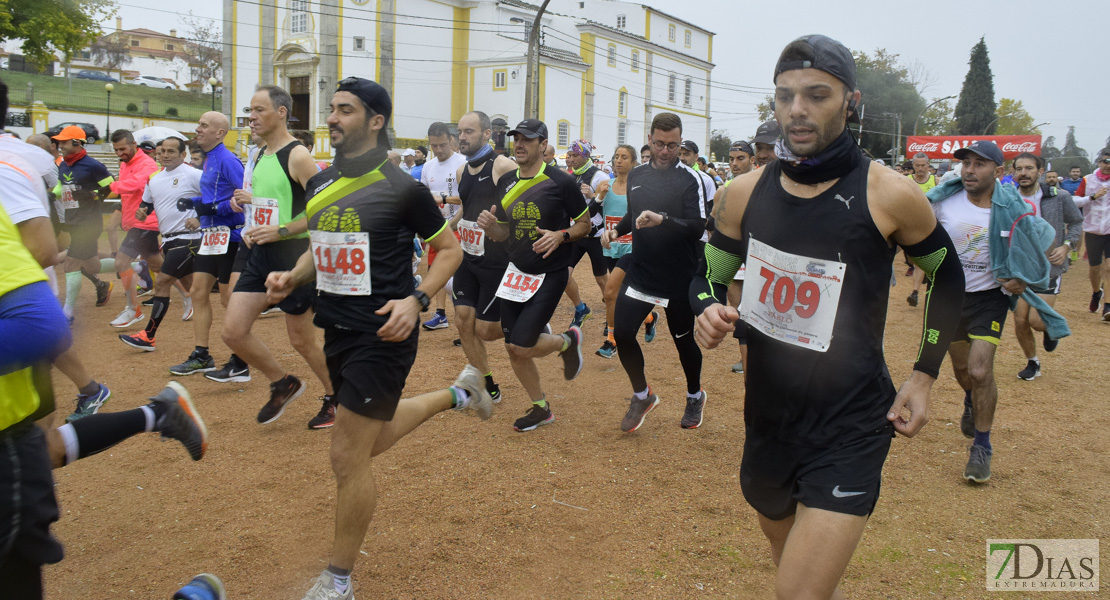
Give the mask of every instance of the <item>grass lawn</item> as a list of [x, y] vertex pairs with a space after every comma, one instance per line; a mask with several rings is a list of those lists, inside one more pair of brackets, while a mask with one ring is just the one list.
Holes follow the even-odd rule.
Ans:
[[[9, 87], [10, 103], [14, 106], [29, 106], [30, 101], [42, 101], [49, 109], [67, 109], [104, 113], [107, 103], [106, 82], [73, 78], [67, 82], [67, 78], [8, 71], [1, 71], [0, 76]], [[143, 100], [149, 100], [149, 113], [155, 117], [174, 117], [173, 110], [177, 112], [176, 117], [194, 121], [211, 108], [212, 95], [180, 90], [158, 89], [120, 82], [113, 84], [114, 88], [111, 95], [111, 113], [125, 115], [142, 113]], [[33, 98], [28, 98], [27, 83], [33, 84]], [[127, 110], [131, 104], [136, 110]], [[220, 97], [215, 99], [219, 107]]]

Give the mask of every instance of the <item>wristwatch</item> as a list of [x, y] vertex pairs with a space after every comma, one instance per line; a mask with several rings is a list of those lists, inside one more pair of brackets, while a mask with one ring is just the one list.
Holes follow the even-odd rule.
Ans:
[[658, 213], [661, 217], [661, 223], [666, 222], [669, 218], [669, 217], [668, 213], [664, 212], [660, 212]]
[[421, 312], [427, 311], [430, 305], [430, 300], [426, 293], [420, 290], [415, 290], [411, 295], [417, 299], [421, 306]]
[[569, 242], [570, 240], [570, 235], [568, 231], [566, 230], [561, 230], [563, 241], [564, 242]]
[[1069, 250], [1074, 251], [1075, 249], [1075, 245], [1072, 241], [1068, 240], [1065, 240], [1064, 244], [1068, 247]]
[[446, 202], [447, 194], [443, 192], [440, 192], [441, 204], [446, 204]]
[[284, 239], [288, 237], [290, 234], [289, 230], [284, 226], [280, 226], [278, 230], [278, 234], [280, 238]]

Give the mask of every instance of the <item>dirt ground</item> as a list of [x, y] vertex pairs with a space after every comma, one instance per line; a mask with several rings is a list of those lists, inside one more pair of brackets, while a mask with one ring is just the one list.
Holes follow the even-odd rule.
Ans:
[[[697, 431], [679, 428], [685, 384], [664, 318], [656, 341], [645, 347], [650, 381], [664, 402], [633, 435], [618, 430], [631, 391], [619, 362], [592, 354], [602, 341], [601, 295], [584, 265], [576, 277], [596, 316], [586, 322], [586, 366], [575, 382], [564, 382], [556, 356], [539, 361], [543, 380], [558, 421], [531, 433], [515, 433], [510, 425], [528, 406], [501, 346], [490, 346], [492, 364], [505, 398], [489, 422], [451, 412], [436, 416], [375, 461], [380, 502], [353, 576], [357, 598], [762, 598], [773, 596], [774, 567], [753, 513], [742, 498], [737, 478], [742, 445], [743, 378], [728, 369], [739, 357], [734, 343], [704, 354], [703, 385], [708, 394], [705, 422]], [[165, 599], [198, 572], [212, 572], [224, 579], [232, 599], [299, 600], [328, 561], [336, 490], [328, 459], [329, 432], [305, 428], [319, 407], [320, 384], [288, 344], [281, 317], [262, 319], [255, 329], [283, 364], [310, 382], [309, 391], [272, 425], [260, 426], [254, 420], [269, 391], [260, 373], [248, 384], [219, 384], [196, 376], [183, 378], [208, 425], [211, 438], [208, 456], [194, 464], [179, 444], [147, 434], [55, 472], [62, 517], [53, 530], [66, 547], [66, 559], [45, 571], [49, 599]], [[993, 436], [993, 479], [976, 487], [961, 479], [969, 442], [958, 431], [963, 396], [946, 364], [932, 394], [932, 420], [916, 439], [895, 439], [886, 467], [881, 498], [841, 585], [851, 598], [985, 598], [986, 538], [1103, 538], [1109, 533], [1105, 357], [1110, 355], [1110, 326], [1088, 312], [1087, 266], [1081, 263], [1066, 275], [1059, 306], [1074, 332], [1053, 355], [1042, 354], [1045, 376], [1028, 383], [1014, 377], [1025, 363], [1008, 321], [995, 365], [1001, 395]], [[114, 391], [107, 412], [137, 407], [171, 378], [166, 368], [183, 360], [192, 348], [192, 324], [180, 322], [181, 304], [176, 293], [152, 354], [125, 347], [108, 324], [123, 304], [117, 295], [106, 308], [94, 308], [92, 287], [85, 284], [78, 310], [76, 343], [90, 372]], [[407, 397], [448, 386], [466, 361], [453, 329], [421, 333], [419, 355], [406, 389]], [[911, 281], [900, 273], [891, 297], [886, 343], [888, 364], [897, 384], [909, 374], [920, 334], [921, 309], [905, 304]], [[74, 387], [59, 374], [55, 380], [63, 417]], [[223, 312], [217, 307], [212, 350], [219, 364], [229, 356], [216, 331]], [[565, 299], [552, 321], [557, 330], [569, 323], [573, 311]]]

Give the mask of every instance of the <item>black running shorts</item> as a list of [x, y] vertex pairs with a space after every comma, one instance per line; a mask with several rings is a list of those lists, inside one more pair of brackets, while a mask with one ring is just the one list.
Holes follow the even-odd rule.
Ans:
[[239, 247], [239, 243], [233, 243], [228, 246], [227, 252], [221, 255], [198, 255], [195, 260], [194, 265], [194, 272], [207, 274], [217, 278], [218, 283], [226, 285], [230, 281], [230, 277], [234, 270], [233, 268]]
[[843, 442], [832, 448], [816, 448], [784, 442], [772, 437], [764, 437], [747, 427], [740, 474], [742, 491], [747, 502], [766, 518], [777, 521], [793, 515], [799, 502], [808, 507], [859, 516], [867, 516], [873, 511], [879, 496], [882, 470], [893, 436], [893, 426], [887, 425], [871, 434]]
[[[309, 249], [309, 240], [305, 238], [297, 238], [269, 244], [255, 245], [250, 249], [250, 257], [238, 280], [234, 292], [266, 293], [265, 281], [270, 273], [276, 271], [287, 271], [293, 269], [299, 259]], [[297, 288], [277, 305], [285, 314], [300, 315], [312, 308], [316, 292], [314, 283]]]
[[998, 345], [1003, 327], [1010, 307], [1010, 298], [1002, 292], [1001, 287], [990, 290], [966, 293], [962, 311], [954, 342], [964, 341], [981, 340]]
[[91, 218], [70, 224], [63, 224], [63, 230], [70, 234], [70, 242], [67, 257], [82, 261], [98, 257], [99, 253], [98, 244], [99, 238], [103, 230], [103, 223], [99, 214]]
[[1084, 241], [1089, 263], [1091, 267], [1101, 265], [1104, 258], [1110, 258], [1110, 235], [1103, 235], [1085, 232], [1084, 235]]
[[339, 404], [352, 411], [366, 417], [388, 422], [392, 419], [402, 395], [406, 380], [416, 357], [419, 332], [419, 327], [415, 327], [412, 333], [405, 341], [397, 343], [383, 341], [373, 332], [345, 331], [329, 327], [325, 329], [324, 349], [329, 375]]
[[464, 260], [454, 274], [452, 286], [452, 298], [455, 306], [467, 306], [475, 309], [477, 319], [482, 321], [495, 322], [500, 321], [501, 315], [501, 299], [496, 297], [495, 294], [502, 279], [505, 267], [481, 267]]
[[533, 297], [523, 303], [501, 300], [501, 322], [505, 343], [525, 348], [535, 347], [539, 336], [548, 324], [565, 290], [569, 275], [567, 268], [559, 268], [554, 271], [547, 273], [543, 282]]
[[607, 268], [609, 263], [603, 253], [603, 249], [599, 237], [587, 237], [575, 241], [572, 246], [571, 268], [576, 267], [579, 262], [584, 255], [588, 254], [590, 258], [593, 275], [596, 277], [605, 276], [610, 269]]
[[197, 256], [201, 243], [201, 238], [190, 239], [181, 237], [166, 240], [162, 246], [162, 252], [164, 257], [161, 269], [161, 273], [176, 279], [180, 279], [193, 273]]
[[157, 231], [152, 231], [133, 227], [127, 231], [125, 237], [118, 250], [125, 255], [134, 258], [141, 257], [145, 258], [159, 254], [159, 235]]

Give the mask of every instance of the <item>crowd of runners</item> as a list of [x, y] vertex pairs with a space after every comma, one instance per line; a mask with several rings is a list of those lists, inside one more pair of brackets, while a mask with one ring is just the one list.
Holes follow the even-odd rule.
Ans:
[[[116, 130], [109, 137], [120, 163], [118, 178], [86, 152], [84, 131], [68, 126], [54, 138], [0, 136], [0, 257], [0, 393], [0, 580], [13, 598], [41, 598], [41, 566], [62, 560], [48, 526], [59, 517], [49, 472], [147, 431], [179, 440], [196, 461], [207, 451], [207, 429], [185, 386], [172, 381], [139, 409], [109, 412], [111, 367], [72, 350], [69, 324], [126, 329], [118, 338], [179, 378], [199, 375], [224, 384], [265, 376], [270, 393], [259, 401], [258, 424], [273, 423], [309, 386], [286, 369], [252, 331], [261, 315], [282, 315], [289, 341], [323, 389], [319, 412], [306, 425], [331, 431], [331, 462], [337, 481], [335, 536], [328, 564], [305, 598], [354, 598], [351, 576], [377, 501], [371, 460], [434, 415], [450, 409], [489, 419], [496, 405], [523, 413], [512, 426], [523, 433], [557, 422], [548, 391], [578, 376], [587, 357], [618, 358], [628, 379], [599, 392], [628, 398], [620, 429], [633, 434], [661, 400], [648, 378], [641, 343], [651, 343], [664, 315], [687, 387], [681, 428], [698, 429], [707, 415], [701, 353], [730, 337], [738, 340], [734, 370], [745, 387], [741, 493], [756, 512], [776, 565], [778, 597], [842, 598], [838, 585], [879, 497], [882, 468], [895, 433], [913, 437], [927, 423], [929, 394], [946, 354], [965, 396], [960, 431], [972, 440], [963, 477], [978, 485], [990, 479], [992, 425], [999, 394], [993, 364], [1008, 312], [1028, 365], [1016, 376], [1028, 381], [1042, 374], [1037, 345], [1050, 354], [1070, 330], [1054, 307], [1063, 273], [1086, 251], [1092, 289], [1090, 310], [1110, 322], [1110, 303], [1102, 303], [1110, 265], [1110, 149], [1099, 152], [1095, 173], [1060, 178], [1032, 153], [1006, 161], [997, 145], [983, 140], [953, 153], [953, 173], [933, 173], [925, 155], [914, 156], [906, 173], [866, 159], [850, 130], [860, 99], [852, 54], [837, 41], [816, 34], [789, 43], [774, 66], [775, 118], [728, 150], [728, 169], [714, 169], [673, 112], [654, 115], [645, 145], [615, 147], [602, 170], [589, 140], [573, 141], [560, 167], [545, 123], [529, 117], [511, 129], [512, 155], [494, 151], [490, 116], [475, 109], [452, 124], [431, 122], [421, 148], [395, 152], [386, 136], [393, 103], [384, 87], [356, 76], [339, 81], [327, 117], [335, 161], [318, 165], [310, 151], [311, 137], [287, 129], [293, 99], [279, 86], [260, 86], [250, 102], [253, 147], [245, 163], [223, 144], [231, 124], [221, 112], [204, 113], [191, 140], [176, 136], [140, 147], [131, 131]], [[882, 354], [886, 315], [898, 248], [916, 277], [909, 303], [923, 311], [918, 359], [906, 382], [893, 382]], [[418, 338], [453, 327], [468, 362], [439, 391], [403, 399], [404, 383], [418, 353]], [[157, 354], [159, 330], [177, 294], [195, 349], [180, 363]], [[604, 300], [603, 317], [585, 304], [572, 273], [585, 257]], [[76, 306], [85, 279], [93, 283], [98, 308], [123, 303], [115, 320]], [[118, 212], [125, 237], [107, 256], [100, 251], [105, 216]], [[51, 363], [77, 388], [74, 404], [52, 401]], [[586, 351], [585, 320], [604, 320], [596, 352]], [[213, 326], [232, 353], [221, 366], [209, 349]], [[564, 294], [575, 308], [566, 328], [551, 321]], [[489, 356], [503, 346], [513, 373], [492, 373]], [[527, 398], [507, 397], [498, 381], [517, 378]], [[222, 323], [213, 323], [212, 294], [224, 307]], [[539, 358], [557, 354], [559, 374]], [[55, 408], [69, 414], [60, 426], [51, 420]], [[208, 575], [193, 584], [219, 588]]]

